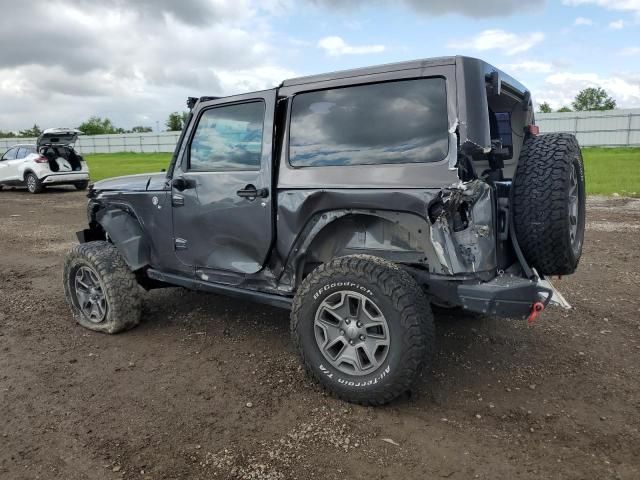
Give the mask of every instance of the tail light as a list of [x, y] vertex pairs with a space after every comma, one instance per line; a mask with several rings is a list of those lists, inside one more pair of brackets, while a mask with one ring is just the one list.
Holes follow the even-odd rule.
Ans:
[[40, 163], [40, 164], [44, 163], [48, 163], [48, 158], [42, 155], [40, 155], [40, 156], [34, 159], [35, 163]]

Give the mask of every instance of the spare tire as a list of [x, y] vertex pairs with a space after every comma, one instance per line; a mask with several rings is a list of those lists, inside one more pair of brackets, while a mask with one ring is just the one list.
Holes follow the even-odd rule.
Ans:
[[528, 138], [524, 141], [513, 182], [513, 221], [518, 242], [527, 261], [540, 273], [546, 275], [563, 275], [573, 273], [576, 269], [582, 252], [585, 224], [585, 192], [584, 167], [580, 147], [574, 135], [562, 133], [553, 133]]

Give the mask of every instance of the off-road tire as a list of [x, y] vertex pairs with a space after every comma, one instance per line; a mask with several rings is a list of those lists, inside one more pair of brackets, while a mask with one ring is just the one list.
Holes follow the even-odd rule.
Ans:
[[80, 182], [76, 182], [74, 185], [77, 190], [86, 190], [89, 184], [89, 182], [87, 181], [84, 181]]
[[[70, 250], [65, 259], [63, 280], [66, 300], [70, 306], [74, 319], [82, 326], [91, 330], [112, 334], [124, 331], [134, 327], [139, 324], [141, 313], [141, 301], [139, 293], [139, 287], [134, 274], [130, 270], [115, 246], [105, 241], [95, 241], [76, 245]], [[99, 281], [106, 298], [106, 314], [103, 322], [97, 323], [90, 321], [80, 308], [75, 290], [75, 273], [81, 266], [87, 266], [97, 274]]]
[[29, 172], [25, 177], [25, 184], [29, 193], [36, 194], [40, 193], [44, 190], [44, 186], [35, 174]]
[[[294, 343], [309, 374], [331, 393], [344, 400], [365, 405], [379, 405], [387, 403], [409, 390], [424, 363], [428, 361], [433, 351], [434, 335], [434, 322], [428, 299], [416, 281], [405, 271], [395, 264], [377, 257], [365, 255], [353, 255], [336, 258], [318, 267], [305, 278], [295, 296], [291, 313], [291, 332]], [[342, 372], [326, 361], [316, 341], [314, 322], [317, 310], [325, 299], [335, 293], [346, 290], [354, 291], [375, 302], [386, 319], [389, 329], [389, 347], [385, 359], [374, 372], [364, 375], [350, 375]]]
[[[513, 183], [513, 219], [518, 242], [527, 261], [540, 273], [546, 275], [564, 275], [573, 273], [577, 268], [581, 254], [584, 237], [585, 219], [585, 194], [584, 167], [580, 147], [574, 135], [561, 133], [554, 133], [527, 138], [523, 145]], [[571, 239], [570, 198], [572, 169], [577, 175], [577, 195], [578, 213], [576, 217], [577, 230], [574, 234], [575, 241]]]

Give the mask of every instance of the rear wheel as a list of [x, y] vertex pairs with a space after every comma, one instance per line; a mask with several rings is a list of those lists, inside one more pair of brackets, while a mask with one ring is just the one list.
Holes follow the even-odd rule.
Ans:
[[518, 241], [528, 262], [541, 273], [547, 275], [563, 275], [573, 273], [576, 269], [581, 255], [584, 237], [585, 221], [585, 191], [584, 168], [580, 148], [574, 134], [546, 134], [526, 139], [519, 160], [513, 184], [513, 205], [514, 225]]
[[35, 194], [39, 193], [43, 191], [44, 187], [42, 183], [34, 173], [28, 173], [25, 178], [25, 182], [27, 187], [27, 189], [30, 193]]
[[139, 323], [141, 311], [138, 283], [115, 246], [105, 241], [95, 241], [74, 246], [67, 255], [64, 266], [64, 283], [65, 295], [75, 319], [79, 324], [91, 330], [114, 334], [132, 328]]
[[86, 190], [88, 186], [89, 182], [87, 181], [84, 181], [80, 182], [76, 182], [74, 185], [77, 190]]
[[427, 298], [419, 286], [409, 274], [393, 263], [371, 256], [355, 255], [335, 259], [317, 268], [304, 280], [295, 297], [291, 315], [291, 329], [293, 338], [308, 372], [332, 393], [345, 400], [366, 405], [379, 405], [389, 402], [409, 389], [420, 370], [421, 366], [432, 349], [434, 330], [432, 315]]

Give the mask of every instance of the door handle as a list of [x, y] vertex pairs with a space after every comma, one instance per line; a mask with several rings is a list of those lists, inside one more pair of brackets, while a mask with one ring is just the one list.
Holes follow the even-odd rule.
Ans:
[[249, 184], [242, 189], [236, 192], [238, 196], [246, 198], [258, 198], [256, 197], [264, 198], [268, 196], [269, 192], [268, 188], [262, 188], [258, 189], [253, 185]]
[[186, 179], [182, 177], [179, 177], [172, 180], [172, 186], [178, 190], [179, 191], [183, 191], [186, 189], [195, 188], [196, 184], [195, 180], [190, 179]]

